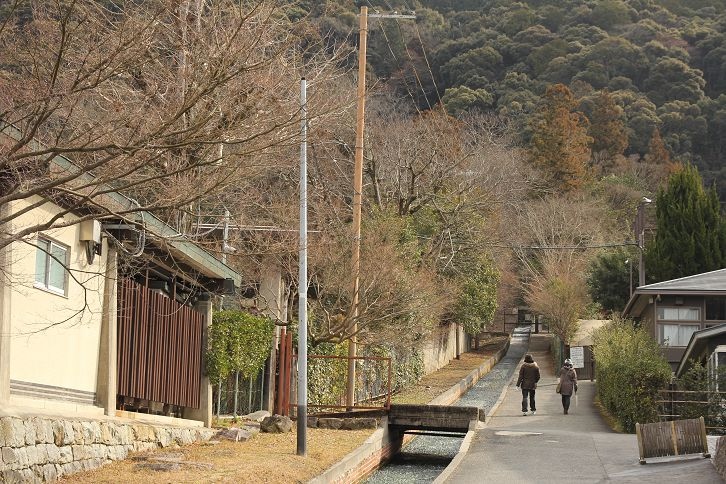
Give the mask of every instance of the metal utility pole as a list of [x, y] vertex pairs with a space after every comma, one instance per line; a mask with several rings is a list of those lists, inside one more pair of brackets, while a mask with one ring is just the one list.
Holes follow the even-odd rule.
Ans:
[[299, 258], [298, 310], [299, 314], [298, 349], [298, 380], [297, 429], [297, 455], [306, 456], [307, 402], [307, 293], [308, 287], [307, 266], [307, 129], [306, 78], [302, 78], [300, 85], [301, 121], [300, 168], [300, 193]]
[[[354, 190], [353, 199], [353, 233], [352, 268], [354, 279], [353, 287], [352, 316], [355, 322], [358, 318], [360, 258], [362, 196], [362, 184], [365, 114], [366, 70], [366, 62], [368, 18], [416, 19], [416, 15], [382, 14], [368, 14], [368, 7], [362, 5], [360, 14], [359, 29], [358, 81], [357, 98], [356, 133], [354, 171], [353, 186]], [[352, 328], [353, 335], [349, 341], [346, 404], [348, 410], [352, 410], [355, 402], [355, 358], [357, 354], [357, 321]]]

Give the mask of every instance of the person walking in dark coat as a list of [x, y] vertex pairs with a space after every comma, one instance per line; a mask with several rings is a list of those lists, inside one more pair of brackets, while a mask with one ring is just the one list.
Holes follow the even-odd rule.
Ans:
[[560, 390], [564, 414], [567, 416], [572, 395], [576, 393], [577, 389], [577, 377], [576, 372], [573, 367], [571, 359], [567, 358], [564, 363], [564, 364], [559, 373], [560, 383]]
[[537, 383], [540, 379], [540, 371], [538, 366], [531, 354], [527, 354], [524, 359], [524, 362], [520, 368], [519, 375], [516, 386], [522, 390], [522, 412], [525, 417], [527, 414], [528, 399], [532, 415], [536, 414], [535, 392], [537, 385]]

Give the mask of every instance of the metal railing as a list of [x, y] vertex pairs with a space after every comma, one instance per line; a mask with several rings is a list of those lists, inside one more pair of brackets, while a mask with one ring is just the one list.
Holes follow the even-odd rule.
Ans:
[[726, 434], [726, 392], [714, 391], [664, 389], [659, 391], [659, 397], [656, 401], [660, 420], [665, 421], [680, 419], [692, 419], [703, 417], [705, 421], [705, 427], [711, 433]]
[[245, 415], [262, 409], [263, 405], [264, 383], [264, 368], [258, 375], [252, 378], [245, 378], [237, 371], [225, 381], [213, 386], [213, 413], [218, 416], [236, 416]]
[[[336, 410], [360, 410], [389, 409], [391, 401], [392, 369], [392, 359], [388, 357], [362, 356], [354, 357], [327, 355], [308, 355], [308, 368], [309, 372], [308, 383], [310, 390], [308, 394], [308, 406], [310, 415]], [[346, 388], [348, 361], [352, 359], [356, 361], [356, 383], [354, 404], [352, 408], [346, 405]], [[288, 404], [293, 416], [297, 397], [296, 393], [297, 385], [297, 375], [294, 369], [297, 365], [293, 364], [290, 385], [290, 400]], [[326, 375], [327, 388], [316, 388], [310, 376], [314, 372]], [[292, 358], [296, 359], [297, 355]]]

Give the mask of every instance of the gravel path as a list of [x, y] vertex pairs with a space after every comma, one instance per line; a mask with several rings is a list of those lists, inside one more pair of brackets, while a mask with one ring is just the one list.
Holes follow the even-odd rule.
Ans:
[[[365, 483], [370, 484], [419, 483], [433, 482], [455, 456], [461, 444], [461, 437], [446, 437], [420, 436], [413, 440], [390, 464], [374, 473]], [[507, 354], [463, 396], [452, 405], [459, 406], [476, 406], [489, 411], [499, 398], [529, 345], [529, 327], [515, 329]]]

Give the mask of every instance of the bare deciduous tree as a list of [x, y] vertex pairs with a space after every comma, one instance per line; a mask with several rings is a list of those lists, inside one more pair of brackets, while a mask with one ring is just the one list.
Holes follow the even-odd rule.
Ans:
[[[189, 233], [201, 202], [234, 188], [237, 180], [256, 165], [270, 163], [278, 153], [297, 142], [299, 111], [298, 80], [302, 72], [314, 82], [334, 75], [334, 61], [310, 47], [303, 51], [307, 35], [304, 22], [291, 23], [273, 2], [195, 1], [158, 0], [147, 2], [125, 2], [120, 6], [91, 0], [18, 3], [3, 13], [0, 35], [0, 206], [39, 195], [25, 212], [53, 199], [66, 209], [50, 219], [15, 231], [4, 231], [0, 247], [42, 230], [65, 225], [63, 214], [82, 211], [82, 217], [116, 217], [144, 210], [155, 214], [184, 233]], [[116, 192], [126, 193], [135, 203], [119, 204], [107, 195]], [[12, 210], [4, 212], [0, 224], [5, 226], [20, 214]]]
[[552, 330], [567, 344], [575, 333], [577, 320], [582, 315], [589, 300], [585, 284], [587, 263], [595, 253], [592, 249], [603, 243], [608, 228], [602, 226], [603, 208], [593, 201], [579, 200], [563, 197], [554, 197], [539, 201], [534, 201], [519, 216], [514, 225], [519, 232], [515, 235], [520, 245], [516, 251], [522, 270], [522, 281], [525, 300], [532, 310], [545, 316]]

